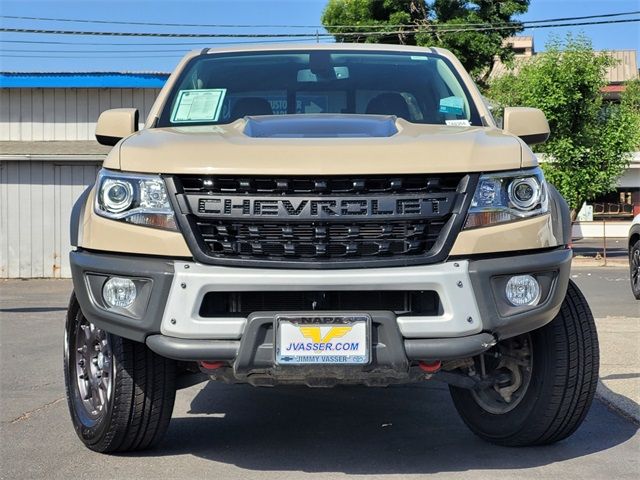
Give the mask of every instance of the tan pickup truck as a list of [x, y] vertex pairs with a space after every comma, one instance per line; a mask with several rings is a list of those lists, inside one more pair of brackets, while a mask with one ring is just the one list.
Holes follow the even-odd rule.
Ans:
[[529, 145], [545, 141], [550, 131], [543, 112], [528, 108], [506, 108], [499, 129], [472, 80], [455, 57], [442, 49], [381, 45], [326, 44], [309, 46], [239, 46], [188, 53], [167, 81], [140, 132], [137, 109], [104, 111], [95, 132], [100, 143], [113, 146], [94, 185], [78, 200], [71, 218], [73, 290], [65, 332], [65, 376], [72, 423], [87, 448], [102, 452], [145, 449], [159, 441], [169, 425], [176, 389], [207, 379], [271, 386], [292, 383], [324, 388], [339, 384], [361, 384], [378, 387], [410, 382], [441, 381], [449, 384], [454, 404], [470, 430], [490, 442], [514, 446], [552, 443], [571, 435], [584, 419], [593, 398], [598, 374], [598, 344], [593, 319], [584, 297], [569, 279], [571, 257], [568, 207], [553, 187], [547, 184]]

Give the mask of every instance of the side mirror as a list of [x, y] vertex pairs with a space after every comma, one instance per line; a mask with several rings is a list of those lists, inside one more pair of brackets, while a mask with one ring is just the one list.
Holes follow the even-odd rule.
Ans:
[[542, 143], [548, 139], [550, 132], [550, 128], [544, 113], [539, 109], [535, 108], [515, 107], [508, 107], [504, 109], [503, 124], [503, 129], [507, 132], [519, 137], [527, 144], [532, 145]]
[[138, 130], [139, 116], [138, 109], [132, 108], [119, 108], [105, 111], [101, 113], [97, 122], [95, 134], [97, 140], [100, 144], [105, 145], [113, 146], [120, 140]]

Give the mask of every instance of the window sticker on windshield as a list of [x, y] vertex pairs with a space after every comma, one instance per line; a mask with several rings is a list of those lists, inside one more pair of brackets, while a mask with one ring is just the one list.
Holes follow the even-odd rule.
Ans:
[[190, 122], [217, 121], [220, 113], [224, 98], [226, 94], [226, 89], [196, 89], [194, 90], [181, 90], [178, 95], [171, 118], [171, 123]]
[[446, 125], [451, 126], [457, 126], [466, 127], [471, 125], [469, 120], [463, 119], [455, 119], [453, 120], [445, 120]]
[[411, 60], [428, 61], [429, 61], [429, 57], [425, 56], [410, 56]]
[[440, 113], [457, 114], [464, 114], [464, 101], [461, 97], [452, 96], [451, 97], [447, 97], [440, 100], [440, 106], [439, 111]]

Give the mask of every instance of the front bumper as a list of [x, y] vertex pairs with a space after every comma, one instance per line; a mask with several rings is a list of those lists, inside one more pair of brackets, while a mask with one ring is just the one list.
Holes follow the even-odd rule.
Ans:
[[[432, 265], [371, 269], [350, 269], [325, 271], [281, 270], [207, 266], [192, 262], [97, 253], [79, 250], [70, 253], [75, 293], [85, 316], [96, 325], [112, 333], [141, 342], [162, 356], [185, 361], [223, 361], [233, 365], [235, 376], [249, 375], [255, 371], [273, 368], [273, 325], [276, 312], [254, 312], [246, 316], [200, 317], [200, 306], [207, 292], [331, 291], [402, 291], [429, 290], [437, 293], [441, 307], [437, 314], [426, 316], [398, 316], [390, 311], [371, 311], [372, 323], [372, 363], [357, 369], [380, 373], [405, 371], [411, 362], [421, 360], [446, 360], [474, 356], [491, 347], [498, 340], [536, 329], [551, 321], [558, 312], [566, 292], [572, 253], [569, 249], [555, 249], [542, 252], [475, 260], [458, 260]], [[146, 280], [150, 286], [136, 301], [141, 303], [133, 314], [109, 310], [101, 299], [102, 286], [111, 275]], [[501, 295], [506, 277], [521, 273], [534, 274], [542, 286], [541, 300], [536, 307], [510, 307]]]

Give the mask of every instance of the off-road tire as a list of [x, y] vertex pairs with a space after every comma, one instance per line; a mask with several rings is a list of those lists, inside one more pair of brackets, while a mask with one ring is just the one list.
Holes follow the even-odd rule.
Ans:
[[174, 361], [156, 355], [143, 344], [107, 333], [112, 356], [111, 368], [112, 384], [107, 406], [98, 418], [90, 419], [83, 408], [75, 370], [75, 347], [74, 334], [84, 318], [76, 299], [72, 294], [68, 311], [65, 331], [64, 368], [66, 392], [71, 418], [77, 434], [84, 444], [90, 449], [101, 453], [140, 450], [151, 448], [159, 442], [168, 427], [174, 405], [176, 368]]
[[454, 387], [450, 388], [454, 404], [466, 425], [478, 436], [490, 442], [505, 446], [526, 446], [550, 444], [564, 439], [573, 434], [583, 421], [591, 405], [597, 385], [599, 366], [599, 349], [594, 319], [585, 298], [574, 283], [570, 282], [560, 312], [553, 321], [530, 334], [532, 346], [532, 367], [531, 380], [519, 404], [510, 411], [500, 414], [492, 414], [479, 406], [470, 390]]
[[640, 301], [640, 238], [632, 245], [629, 251], [630, 277], [632, 291], [636, 299]]

